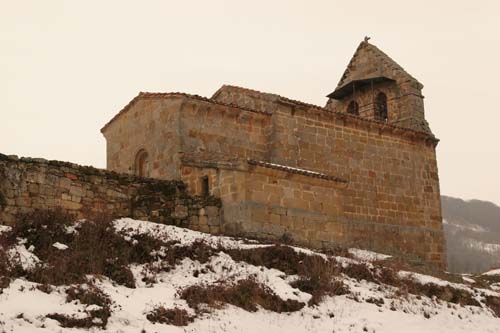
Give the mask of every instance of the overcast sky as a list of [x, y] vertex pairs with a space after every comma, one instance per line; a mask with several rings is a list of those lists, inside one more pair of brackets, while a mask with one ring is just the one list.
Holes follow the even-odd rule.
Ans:
[[386, 52], [424, 85], [426, 116], [434, 133], [441, 140], [437, 150], [442, 193], [466, 199], [476, 198], [500, 203], [500, 109], [498, 105], [500, 70], [500, 1], [344, 1], [259, 1], [68, 1], [0, 1], [0, 153], [70, 161], [105, 168], [105, 141], [99, 129], [140, 91], [164, 92], [179, 91], [209, 96], [222, 84], [232, 84], [278, 94], [323, 106], [327, 95], [334, 89], [356, 47], [365, 35], [372, 36], [371, 42]]

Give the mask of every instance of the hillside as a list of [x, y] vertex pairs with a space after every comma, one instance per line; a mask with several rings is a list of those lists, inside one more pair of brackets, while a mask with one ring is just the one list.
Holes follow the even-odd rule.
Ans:
[[452, 197], [442, 196], [442, 205], [443, 221], [447, 245], [448, 269], [452, 272], [458, 273], [471, 272], [481, 272], [493, 266], [500, 266], [500, 207], [490, 202], [475, 200], [466, 201]]
[[433, 276], [413, 271], [402, 263], [382, 254], [353, 249], [338, 249], [327, 254], [281, 244], [267, 244], [250, 240], [210, 235], [176, 227], [129, 219], [111, 220], [103, 218], [76, 222], [60, 212], [46, 212], [25, 216], [14, 228], [2, 227], [0, 239], [0, 328], [6, 332], [79, 332], [85, 330], [119, 332], [400, 332], [498, 332], [500, 312], [500, 271], [492, 271], [484, 275], [462, 277], [433, 272]]

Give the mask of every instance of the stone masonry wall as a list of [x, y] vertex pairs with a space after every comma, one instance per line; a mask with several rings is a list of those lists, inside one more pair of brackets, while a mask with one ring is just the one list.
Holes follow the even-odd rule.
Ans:
[[107, 169], [122, 173], [135, 174], [135, 161], [137, 153], [142, 149], [148, 152], [149, 158], [148, 177], [164, 179], [179, 179], [178, 166], [180, 147], [179, 124], [179, 110], [184, 98], [175, 96], [168, 99], [158, 98], [137, 98], [132, 101], [127, 112], [121, 115], [122, 121], [111, 123], [104, 133], [107, 144]]
[[183, 104], [180, 113], [180, 149], [183, 158], [203, 160], [222, 161], [234, 160], [244, 158], [251, 158], [264, 159], [267, 149], [268, 137], [271, 133], [271, 115], [263, 112], [252, 112], [235, 108], [187, 98]]
[[[315, 246], [334, 241], [346, 245], [411, 256], [441, 265], [445, 263], [444, 240], [441, 215], [439, 182], [435, 150], [437, 139], [430, 134], [325, 109], [265, 93], [261, 104], [257, 101], [260, 93], [232, 87], [219, 89], [216, 102], [187, 96], [177, 110], [178, 116], [171, 116], [178, 121], [165, 127], [174, 126], [178, 137], [171, 142], [176, 152], [177, 179], [185, 181], [191, 193], [201, 194], [201, 177], [209, 176], [211, 194], [221, 197], [224, 209], [222, 230], [278, 237], [284, 230], [293, 231], [295, 239], [301, 239]], [[244, 167], [248, 158], [322, 173], [347, 180], [347, 185], [341, 189], [333, 183], [324, 183], [312, 191], [315, 198], [332, 198], [323, 202], [328, 212], [321, 212], [324, 223], [317, 223], [314, 217], [303, 218], [303, 227], [296, 223], [284, 228], [272, 211], [276, 207], [287, 216], [299, 216], [299, 210], [316, 214], [314, 206], [318, 200], [311, 200], [312, 207], [301, 207], [301, 195], [310, 196], [307, 183], [291, 181], [285, 174], [262, 180], [257, 168]], [[125, 113], [107, 127], [105, 134], [109, 145], [119, 146], [121, 138], [129, 135]], [[159, 135], [147, 139], [154, 148], [169, 146]], [[123, 161], [132, 161], [135, 153], [132, 149], [117, 153]], [[293, 201], [276, 203], [281, 192], [294, 193]], [[110, 133], [122, 127], [121, 135], [111, 138]], [[262, 182], [269, 182], [262, 191], [254, 187]], [[144, 133], [137, 136], [148, 136], [146, 128], [136, 128]], [[170, 173], [160, 174], [159, 178], [168, 178]], [[168, 94], [157, 99], [170, 99]], [[149, 117], [148, 112], [143, 110], [144, 117]], [[140, 117], [141, 109], [135, 112]]]
[[200, 178], [208, 174], [211, 193], [221, 198], [224, 209], [224, 219], [221, 230], [226, 234], [262, 238], [279, 239], [285, 235], [298, 244], [316, 248], [327, 248], [341, 245], [359, 247], [396, 255], [418, 262], [430, 262], [442, 266], [442, 258], [434, 255], [444, 251], [442, 233], [430, 227], [399, 224], [380, 223], [349, 212], [351, 184], [347, 182], [320, 179], [284, 171], [249, 165], [245, 163], [232, 165], [186, 161], [182, 168], [182, 175], [190, 191], [199, 191]]
[[221, 212], [221, 201], [211, 196], [204, 197], [188, 195], [184, 182], [178, 181], [167, 181], [131, 176], [88, 167], [79, 166], [71, 163], [36, 159], [11, 157], [0, 154], [0, 224], [15, 224], [17, 214], [29, 212], [38, 209], [50, 209], [59, 207], [67, 211], [75, 213], [78, 217], [83, 218], [94, 214], [103, 213], [118, 217], [129, 217], [205, 230], [214, 233], [220, 232]]

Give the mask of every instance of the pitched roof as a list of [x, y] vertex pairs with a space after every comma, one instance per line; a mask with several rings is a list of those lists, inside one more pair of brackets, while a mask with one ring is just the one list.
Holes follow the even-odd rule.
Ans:
[[160, 98], [183, 97], [198, 100], [214, 104], [226, 106], [252, 112], [264, 114], [271, 115], [271, 113], [263, 111], [246, 108], [231, 104], [225, 103], [201, 96], [197, 95], [178, 92], [157, 93], [147, 92], [141, 92], [135, 97], [124, 107], [109, 121], [102, 127], [101, 132], [102, 132], [113, 122], [123, 114], [127, 112], [131, 107], [141, 99], [156, 98]]
[[306, 107], [323, 109], [323, 107], [313, 104], [292, 99], [273, 93], [264, 92], [239, 86], [225, 84], [219, 88], [213, 95], [210, 99], [217, 100], [218, 95], [222, 92], [227, 90], [243, 92], [243, 93], [267, 100], [288, 104], [292, 104]]
[[190, 94], [178, 92], [163, 93], [141, 92], [134, 98], [107, 123], [102, 127], [101, 133], [113, 122], [119, 117], [130, 109], [139, 99], [157, 98], [183, 97], [202, 101], [214, 104], [221, 105], [246, 111], [268, 115], [272, 115], [272, 112], [253, 109], [233, 104], [225, 103], [216, 99], [216, 96], [224, 89], [228, 89], [240, 91], [247, 93], [276, 102], [328, 113], [343, 119], [351, 119], [352, 121], [370, 124], [394, 131], [399, 131], [427, 139], [437, 144], [440, 141], [431, 133], [413, 129], [375, 120], [328, 109], [320, 106], [284, 97], [277, 94], [263, 92], [256, 90], [230, 85], [223, 85], [211, 98]]
[[337, 86], [336, 91], [347, 85], [351, 82], [357, 80], [361, 80], [371, 78], [383, 77], [397, 81], [405, 80], [411, 80], [417, 82], [422, 89], [423, 85], [407, 72], [397, 63], [390, 57], [374, 45], [365, 40], [360, 43], [343, 74]]

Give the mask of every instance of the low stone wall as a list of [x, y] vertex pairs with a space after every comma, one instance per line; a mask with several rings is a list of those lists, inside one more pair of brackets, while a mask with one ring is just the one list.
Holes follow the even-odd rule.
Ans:
[[101, 213], [109, 214], [115, 217], [130, 217], [162, 223], [183, 226], [198, 230], [219, 234], [221, 226], [221, 201], [213, 196], [200, 196], [188, 195], [184, 182], [152, 179], [120, 174], [90, 167], [81, 166], [67, 162], [49, 161], [43, 159], [21, 158], [0, 154], [0, 224], [14, 224], [17, 214], [29, 212], [38, 209], [50, 209], [60, 207], [67, 211], [74, 212], [78, 217], [82, 218]]

